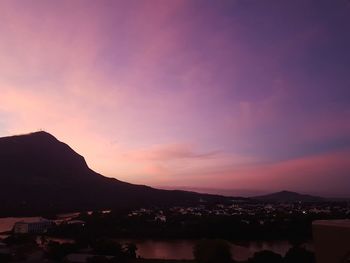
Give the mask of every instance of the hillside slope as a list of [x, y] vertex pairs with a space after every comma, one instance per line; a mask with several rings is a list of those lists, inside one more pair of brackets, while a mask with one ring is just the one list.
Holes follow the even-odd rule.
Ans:
[[66, 144], [62, 143], [49, 133], [43, 132], [38, 132], [30, 134], [0, 138], [0, 216], [11, 215], [32, 215], [46, 213], [54, 213], [83, 210], [118, 208], [127, 208], [141, 206], [179, 205], [196, 203], [203, 198], [208, 201], [226, 200], [228, 199], [220, 196], [192, 193], [194, 192], [161, 190], [141, 185], [136, 185], [105, 177], [95, 172], [89, 168], [84, 158], [73, 150]]
[[297, 192], [285, 191], [282, 191], [278, 192], [266, 195], [258, 196], [251, 198], [253, 199], [261, 201], [280, 202], [319, 202], [324, 201], [324, 198], [316, 196], [309, 195], [296, 193]]

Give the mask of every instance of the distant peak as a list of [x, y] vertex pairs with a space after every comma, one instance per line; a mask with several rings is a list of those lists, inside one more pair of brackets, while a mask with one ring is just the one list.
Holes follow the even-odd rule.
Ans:
[[278, 193], [289, 194], [298, 194], [298, 193], [290, 191], [284, 190], [283, 190]]
[[41, 136], [53, 137], [55, 138], [53, 135], [45, 131], [36, 131], [38, 132], [33, 132], [26, 135], [30, 135]]
[[267, 200], [284, 201], [319, 201], [323, 200], [323, 198], [318, 196], [314, 196], [305, 194], [302, 194], [295, 192], [283, 190], [283, 191], [273, 193], [261, 196], [257, 196], [252, 198], [263, 200]]
[[46, 140], [57, 141], [57, 138], [51, 134], [45, 131], [36, 131], [38, 132], [34, 132], [27, 134], [26, 134], [22, 136], [34, 137], [39, 139]]
[[25, 134], [11, 135], [13, 136], [4, 137], [0, 138], [0, 140], [10, 140], [14, 139], [15, 140], [19, 139], [24, 140], [29, 140], [33, 139], [37, 141], [45, 141], [54, 142], [58, 141], [56, 137], [49, 133], [45, 131], [36, 131], [38, 132], [33, 132]]

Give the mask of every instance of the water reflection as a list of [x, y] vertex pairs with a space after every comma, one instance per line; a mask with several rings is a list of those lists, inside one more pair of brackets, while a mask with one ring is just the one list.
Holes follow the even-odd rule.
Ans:
[[[194, 245], [196, 244], [197, 240], [163, 240], [141, 239], [118, 239], [117, 241], [121, 243], [125, 243], [130, 242], [136, 244], [138, 248], [137, 254], [143, 258], [175, 259], [193, 259], [193, 254], [192, 250]], [[248, 242], [242, 245], [235, 244], [231, 244], [231, 251], [233, 256], [235, 260], [241, 261], [246, 260], [254, 255], [254, 253], [263, 250], [270, 250], [276, 253], [278, 253], [284, 256], [291, 247], [288, 241], [279, 241], [267, 242]], [[307, 248], [312, 250], [311, 244], [305, 244]]]
[[[141, 239], [117, 239], [118, 242], [123, 243], [133, 243], [137, 245], [138, 249], [137, 253], [140, 257], [145, 258], [172, 259], [193, 259], [193, 254], [192, 250], [197, 241], [198, 240], [163, 240]], [[270, 250], [276, 253], [278, 253], [284, 256], [291, 246], [288, 241], [282, 241], [275, 241], [269, 242], [265, 241], [261, 242], [250, 242], [239, 244], [232, 244], [231, 247], [232, 254], [235, 260], [241, 261], [245, 260], [254, 255], [254, 253], [263, 250]], [[0, 232], [10, 231], [15, 223], [19, 221], [33, 222], [38, 221], [41, 217], [23, 217], [21, 218], [9, 217], [7, 218], [0, 218]], [[67, 239], [47, 238], [61, 243], [72, 242], [72, 240]], [[62, 215], [57, 221], [76, 216], [76, 213]], [[308, 250], [313, 250], [312, 244], [310, 243], [304, 245]], [[2, 237], [6, 237], [4, 234]]]

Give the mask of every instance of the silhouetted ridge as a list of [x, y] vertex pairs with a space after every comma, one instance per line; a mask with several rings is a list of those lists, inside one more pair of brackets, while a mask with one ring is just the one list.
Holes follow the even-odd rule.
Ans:
[[89, 169], [83, 157], [78, 154], [66, 144], [62, 143], [49, 133], [45, 132], [37, 132], [24, 135], [20, 135], [2, 138], [0, 140], [0, 166], [1, 176], [10, 177], [10, 180], [26, 180], [41, 177], [49, 178], [56, 177], [62, 179], [66, 177], [81, 176], [86, 174], [89, 170]]
[[155, 205], [175, 205], [196, 203], [201, 199], [212, 200], [227, 199], [223, 197], [182, 191], [169, 191], [154, 189], [148, 186], [136, 185], [105, 177], [95, 172], [89, 168], [84, 158], [67, 145], [46, 132], [37, 132], [29, 134], [0, 138], [0, 200], [1, 208], [0, 215], [23, 215], [45, 213], [53, 213], [83, 210], [114, 208]]
[[295, 193], [297, 192], [285, 191], [286, 190], [282, 191], [266, 195], [258, 196], [252, 198], [255, 199], [262, 201], [283, 202], [318, 202], [323, 201], [325, 200], [321, 197], [303, 194]]

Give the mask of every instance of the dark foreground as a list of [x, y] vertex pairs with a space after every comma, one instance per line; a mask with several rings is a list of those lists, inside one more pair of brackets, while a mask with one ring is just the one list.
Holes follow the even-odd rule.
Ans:
[[52, 263], [56, 262], [75, 263], [116, 263], [151, 262], [187, 262], [210, 263], [229, 263], [233, 262], [250, 263], [297, 263], [301, 262], [306, 263], [313, 263], [315, 262], [313, 253], [300, 246], [296, 245], [291, 248], [284, 257], [271, 251], [266, 250], [257, 252], [247, 260], [241, 261], [235, 261], [229, 243], [223, 240], [217, 239], [203, 239], [198, 241], [193, 248], [193, 260], [142, 259], [137, 257], [137, 245], [130, 243], [119, 243], [113, 239], [103, 238], [88, 241], [84, 240], [77, 241], [73, 243], [61, 243], [50, 240], [46, 240], [45, 236], [23, 235], [14, 234], [5, 239], [1, 244], [0, 253], [0, 263], [18, 262], [25, 263]]

